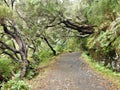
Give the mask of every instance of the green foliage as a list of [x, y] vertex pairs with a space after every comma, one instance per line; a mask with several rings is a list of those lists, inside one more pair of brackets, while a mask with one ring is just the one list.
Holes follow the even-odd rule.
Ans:
[[76, 39], [74, 38], [69, 38], [67, 42], [67, 48], [70, 49], [71, 49], [71, 51], [75, 50], [76, 46]]
[[27, 69], [26, 79], [27, 77], [27, 79], [31, 79], [39, 73], [35, 70], [39, 67], [39, 65], [42, 61], [42, 60], [39, 53], [37, 52], [35, 53], [30, 57], [28, 58], [29, 60], [29, 65]]
[[49, 58], [50, 59], [52, 56], [53, 58], [52, 52], [49, 50], [44, 50], [46, 49], [43, 50], [39, 53], [34, 53], [32, 57], [33, 60], [30, 60], [30, 62], [29, 66], [27, 70], [27, 73], [26, 78], [31, 79], [39, 73], [37, 70], [37, 68], [48, 65], [50, 62]]
[[73, 38], [69, 38], [66, 45], [66, 48], [71, 50], [72, 51], [79, 51], [84, 48], [85, 49], [86, 42], [86, 38], [82, 38], [78, 37], [80, 38], [75, 37]]
[[59, 53], [63, 52], [63, 48], [65, 48], [61, 45], [62, 46], [58, 45], [55, 47], [55, 51], [56, 49], [57, 53]]
[[104, 51], [105, 52], [109, 52], [110, 47], [111, 49], [114, 48], [119, 47], [119, 45], [117, 44], [113, 44], [114, 42], [118, 42], [120, 41], [116, 38], [118, 38], [120, 34], [119, 28], [120, 30], [120, 25], [119, 24], [120, 20], [118, 19], [115, 20], [117, 21], [114, 21], [111, 23], [109, 27], [111, 28], [108, 30], [105, 31], [107, 32], [101, 31], [100, 34], [99, 33], [97, 37], [93, 36], [94, 37], [88, 38], [87, 48], [88, 47], [90, 49], [94, 48], [98, 50]]
[[36, 64], [41, 62], [41, 59], [39, 54], [38, 53], [34, 53], [32, 56], [32, 57], [36, 63]]
[[98, 1], [94, 0], [91, 5], [89, 5], [86, 9], [85, 7], [84, 14], [87, 18], [89, 22], [90, 23], [95, 25], [99, 25], [103, 23], [105, 21], [110, 20], [111, 21], [112, 19], [113, 21], [116, 16], [115, 14], [118, 10], [118, 8], [120, 8], [119, 2], [118, 4], [116, 0], [100, 0]]
[[1, 90], [30, 90], [30, 86], [28, 84], [24, 79], [24, 81], [19, 79], [20, 74], [16, 74], [15, 77], [14, 77], [6, 83], [3, 82], [2, 85]]
[[32, 57], [33, 60], [30, 60], [30, 62], [29, 66], [27, 70], [26, 78], [31, 79], [39, 73], [35, 70], [38, 68], [41, 61], [40, 55], [38, 53], [34, 53]]
[[[63, 40], [65, 39], [62, 39], [56, 43], [55, 50], [56, 50], [58, 54], [63, 52], [63, 50], [66, 46], [65, 40], [64, 42]], [[57, 37], [56, 36], [56, 38], [57, 38]]]
[[[87, 38], [86, 45], [87, 49], [86, 49], [93, 58], [100, 62], [102, 61], [103, 62], [105, 66], [109, 65], [113, 66], [112, 65], [111, 63], [115, 62], [115, 56], [116, 58], [118, 54], [120, 54], [119, 36], [120, 34], [120, 8], [120, 2], [119, 4], [118, 0], [93, 0], [87, 7], [83, 9], [84, 15], [88, 20], [89, 25], [90, 24], [97, 25], [97, 27], [95, 29], [95, 33], [89, 37]], [[116, 59], [119, 60], [119, 58]]]
[[12, 61], [10, 59], [6, 58], [0, 58], [0, 74], [2, 74], [5, 78], [9, 78], [7, 77], [11, 76], [11, 72], [13, 71], [15, 67], [13, 65]]
[[58, 42], [55, 48], [55, 50], [58, 52], [56, 53], [68, 52], [79, 51], [80, 49], [81, 43], [79, 39], [80, 38], [75, 37], [71, 37], [67, 39], [66, 42], [62, 41], [62, 40]]
[[116, 53], [120, 55], [120, 36], [118, 37], [117, 38], [114, 42], [113, 44], [112, 42], [112, 46], [114, 46]]
[[52, 52], [48, 50], [42, 50], [40, 54], [40, 57], [42, 60], [43, 61], [47, 59], [52, 56]]
[[9, 17], [11, 17], [12, 13], [11, 9], [8, 7], [4, 5], [0, 5], [0, 18]]

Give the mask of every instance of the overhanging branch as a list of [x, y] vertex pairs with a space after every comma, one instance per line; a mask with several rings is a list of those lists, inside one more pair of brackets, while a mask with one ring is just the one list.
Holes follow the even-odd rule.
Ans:
[[4, 0], [5, 4], [9, 7], [9, 5], [7, 1], [5, 0]]
[[12, 58], [15, 62], [16, 62], [20, 61], [11, 54], [5, 51], [1, 52], [7, 55]]
[[90, 34], [94, 33], [94, 27], [97, 27], [94, 25], [79, 25], [74, 23], [69, 20], [60, 20], [59, 22], [51, 25], [48, 25], [44, 28], [54, 27], [58, 25], [64, 24], [65, 26], [63, 27], [69, 28], [73, 30], [77, 30], [78, 32], [82, 32], [84, 34]]
[[64, 36], [61, 37], [79, 37], [83, 38], [89, 36], [89, 34], [84, 34], [86, 35], [79, 35], [67, 36], [66, 35]]
[[96, 26], [92, 25], [79, 25], [75, 24], [68, 20], [66, 20], [62, 22], [67, 28], [69, 28], [79, 31], [77, 32], [81, 32], [85, 34], [90, 34], [94, 33], [94, 28], [92, 28]]
[[12, 48], [4, 42], [0, 41], [0, 43], [6, 48], [4, 49], [8, 49], [12, 51], [12, 52], [19, 53], [19, 51], [17, 51], [17, 50]]

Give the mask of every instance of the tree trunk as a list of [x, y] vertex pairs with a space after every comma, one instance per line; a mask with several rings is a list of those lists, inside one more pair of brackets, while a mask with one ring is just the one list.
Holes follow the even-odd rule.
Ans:
[[29, 63], [27, 59], [25, 59], [25, 60], [21, 62], [21, 72], [20, 77], [21, 79], [26, 76], [27, 69], [29, 65]]
[[43, 38], [47, 44], [50, 48], [53, 53], [53, 55], [56, 55], [56, 52], [50, 44], [45, 36], [43, 36]]
[[[16, 26], [11, 26], [13, 27], [13, 31], [8, 29], [6, 24], [5, 23], [1, 24], [3, 27], [4, 32], [10, 36], [11, 36], [11, 38], [15, 40], [19, 47], [19, 50], [15, 49], [17, 48], [11, 47], [4, 42], [1, 41], [0, 43], [5, 47], [2, 49], [6, 49], [11, 51], [15, 54], [12, 56], [9, 52], [5, 52], [5, 54], [10, 55], [8, 56], [12, 57], [12, 59], [16, 59], [16, 61], [18, 61], [21, 65], [21, 78], [25, 77], [27, 69], [27, 68], [29, 65], [27, 58], [27, 54], [28, 52], [27, 51], [28, 49], [26, 44], [23, 39], [23, 38], [19, 32], [18, 28], [14, 27]], [[20, 55], [21, 58], [19, 60], [16, 56], [15, 58], [16, 54], [15, 56], [16, 53]]]
[[84, 34], [90, 34], [94, 33], [94, 28], [92, 28], [96, 26], [92, 25], [78, 25], [74, 23], [72, 23], [72, 22], [68, 20], [65, 20], [61, 22], [68, 28], [69, 28], [79, 31], [77, 32], [82, 32]]

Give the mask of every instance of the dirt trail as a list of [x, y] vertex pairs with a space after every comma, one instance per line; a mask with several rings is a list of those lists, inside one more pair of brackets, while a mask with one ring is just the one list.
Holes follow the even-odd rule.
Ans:
[[31, 90], [117, 90], [114, 86], [113, 84], [108, 81], [104, 79], [103, 78], [103, 77], [96, 73], [81, 59], [80, 58], [80, 53], [77, 53], [73, 52], [75, 53], [70, 53], [61, 55], [59, 59], [51, 68], [50, 72], [47, 73], [48, 77], [44, 78], [45, 79], [40, 79], [36, 78], [37, 82], [38, 80], [37, 84], [39, 84], [39, 86], [33, 86], [35, 87]]

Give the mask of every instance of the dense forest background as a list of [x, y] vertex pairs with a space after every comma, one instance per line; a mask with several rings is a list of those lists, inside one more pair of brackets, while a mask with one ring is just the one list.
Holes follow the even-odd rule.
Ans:
[[40, 63], [44, 62], [48, 62], [49, 58], [53, 57], [60, 54], [60, 53], [67, 52], [81, 51], [85, 52], [95, 60], [102, 64], [106, 67], [111, 69], [114, 71], [120, 72], [120, 33], [120, 0], [0, 0], [0, 74], [1, 90], [19, 90], [18, 87], [25, 90], [29, 90], [29, 85], [25, 82], [24, 78], [30, 79], [34, 76], [38, 74], [37, 69], [40, 65]]

